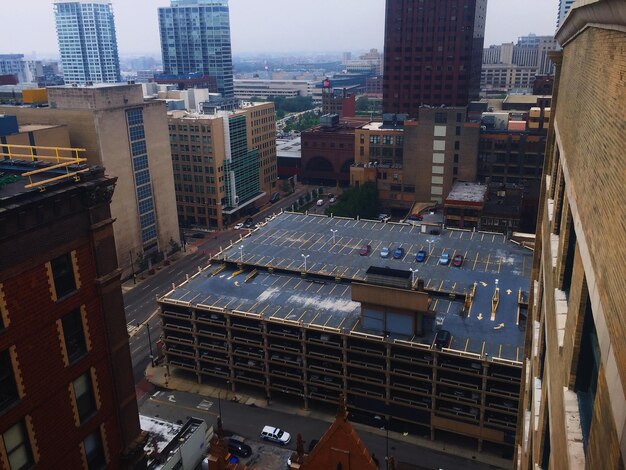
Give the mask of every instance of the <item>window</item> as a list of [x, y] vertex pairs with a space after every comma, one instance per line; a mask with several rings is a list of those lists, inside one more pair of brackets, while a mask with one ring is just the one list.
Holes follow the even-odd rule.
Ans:
[[102, 469], [106, 467], [106, 462], [100, 430], [96, 429], [94, 432], [87, 436], [83, 442], [87, 464], [89, 470]]
[[73, 382], [73, 385], [78, 413], [80, 422], [82, 424], [97, 411], [90, 374], [91, 373], [87, 372]]
[[435, 123], [438, 124], [446, 124], [447, 122], [447, 113], [445, 112], [436, 112], [435, 115]]
[[27, 469], [34, 466], [34, 461], [30, 444], [27, 431], [25, 426], [24, 421], [20, 421], [10, 428], [2, 435], [7, 454], [10, 470], [16, 470]]
[[70, 253], [68, 253], [51, 260], [51, 267], [54, 285], [56, 291], [57, 299], [61, 298], [76, 290], [76, 285], [74, 277], [73, 266]]
[[81, 314], [80, 310], [77, 309], [62, 318], [62, 323], [66, 349], [69, 363], [72, 364], [85, 355], [87, 351]]

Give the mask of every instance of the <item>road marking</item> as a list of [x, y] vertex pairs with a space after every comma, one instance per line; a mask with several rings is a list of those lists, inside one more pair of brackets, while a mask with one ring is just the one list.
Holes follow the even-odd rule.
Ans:
[[202, 410], [207, 411], [212, 407], [213, 403], [213, 402], [207, 400], [203, 400], [195, 407]]

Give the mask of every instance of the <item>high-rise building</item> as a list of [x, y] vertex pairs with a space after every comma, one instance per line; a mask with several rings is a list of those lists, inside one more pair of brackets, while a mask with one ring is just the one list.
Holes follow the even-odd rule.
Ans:
[[[69, 157], [59, 164], [57, 157], [69, 150], [46, 147], [10, 148], [7, 144], [0, 147], [0, 170], [3, 176], [0, 188], [0, 377], [0, 467], [4, 469], [47, 468], [113, 468], [120, 469], [141, 468], [144, 452], [136, 399], [122, 294], [109, 204], [115, 188], [115, 178], [105, 176], [102, 168], [89, 167]], [[32, 153], [39, 161], [26, 163], [24, 156]], [[16, 161], [8, 157], [8, 152], [21, 154]], [[33, 173], [28, 178], [21, 175], [26, 172]], [[46, 167], [42, 161], [55, 162]], [[76, 166], [62, 168], [75, 162]]]
[[496, 89], [506, 91], [513, 89], [523, 89], [528, 91], [532, 89], [536, 75], [552, 75], [554, 67], [548, 56], [549, 52], [558, 48], [554, 36], [539, 36], [530, 34], [519, 38], [517, 44], [509, 43], [489, 46], [483, 50], [483, 56], [481, 78], [481, 89]]
[[227, 98], [233, 97], [233, 75], [230, 28], [228, 0], [172, 0], [170, 7], [158, 8], [164, 75], [184, 75], [192, 73], [201, 73], [214, 77], [217, 84], [217, 91]]
[[559, 0], [559, 4], [557, 16], [557, 30], [564, 21], [564, 20], [575, 1], [576, 0]]
[[221, 229], [244, 214], [252, 213], [262, 204], [267, 203], [276, 184], [276, 146], [275, 111], [273, 103], [255, 103], [233, 111], [219, 111], [213, 114], [197, 114], [184, 111], [169, 112], [169, 129], [179, 223], [186, 226], [195, 226]]
[[407, 113], [412, 117], [416, 116], [421, 105], [465, 106], [479, 95], [481, 61], [484, 39], [487, 0], [427, 0], [418, 3], [412, 0], [387, 0], [386, 7], [383, 96], [383, 111], [389, 113]]
[[179, 241], [179, 230], [177, 221], [172, 167], [167, 125], [167, 116], [165, 103], [161, 101], [144, 101], [141, 85], [111, 84], [79, 87], [65, 86], [48, 88], [48, 107], [28, 107], [6, 106], [0, 107], [0, 113], [17, 116], [19, 124], [63, 124], [67, 126], [72, 145], [87, 149], [85, 156], [90, 164], [104, 166], [110, 175], [118, 178], [115, 194], [111, 203], [111, 211], [116, 221], [114, 227], [118, 261], [125, 274], [130, 274], [138, 253], [146, 259], [168, 249], [170, 240]]
[[58, 42], [65, 83], [69, 84], [76, 83], [80, 84], [93, 83], [113, 83], [121, 81], [119, 60], [113, 11], [111, 0], [90, 0], [86, 1], [68, 0], [56, 0], [54, 6]]
[[555, 35], [563, 51], [553, 53], [556, 71], [552, 110], [553, 123], [548, 132], [532, 272], [523, 374], [516, 464], [519, 469], [553, 468], [622, 469], [626, 466], [626, 325], [624, 310], [626, 303], [626, 245], [623, 241], [626, 228], [626, 200], [624, 189], [626, 135], [624, 128], [626, 97], [624, 55], [617, 52], [626, 49], [626, 3], [622, 0], [577, 1]]
[[15, 75], [19, 83], [28, 81], [26, 78], [26, 70], [24, 58], [24, 54], [0, 54], [0, 75]]

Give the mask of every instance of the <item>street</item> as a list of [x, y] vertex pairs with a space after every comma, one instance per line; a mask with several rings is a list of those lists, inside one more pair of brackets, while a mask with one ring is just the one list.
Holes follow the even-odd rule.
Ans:
[[[186, 419], [191, 416], [204, 419], [209, 426], [215, 426], [220, 407], [226, 433], [239, 435], [251, 441], [250, 445], [255, 449], [262, 427], [266, 425], [276, 426], [292, 434], [292, 441], [285, 448], [296, 450], [296, 434], [300, 433], [305, 441], [305, 449], [311, 440], [320, 438], [331, 424], [327, 422], [306, 416], [285, 413], [264, 407], [250, 406], [240, 403], [208, 397], [183, 392], [163, 390], [146, 397], [140, 405], [140, 414], [156, 417], [174, 422]], [[389, 453], [399, 461], [417, 465], [415, 469], [448, 469], [483, 470], [495, 467], [423, 447], [417, 447], [412, 443], [393, 439], [389, 436]], [[381, 463], [381, 469], [387, 450], [387, 443], [385, 431], [369, 432], [361, 425], [354, 425], [359, 436], [371, 454], [375, 454]], [[269, 446], [282, 447], [264, 443], [265, 447]], [[265, 468], [259, 465], [258, 470]]]

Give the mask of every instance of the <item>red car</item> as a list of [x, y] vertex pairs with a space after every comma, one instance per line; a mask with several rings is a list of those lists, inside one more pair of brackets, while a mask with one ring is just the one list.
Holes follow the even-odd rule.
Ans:
[[456, 255], [455, 255], [452, 262], [453, 266], [458, 267], [462, 266], [463, 262], [464, 259], [462, 255], [458, 254]]
[[359, 252], [360, 256], [367, 256], [371, 251], [371, 245], [367, 244], [362, 246]]

